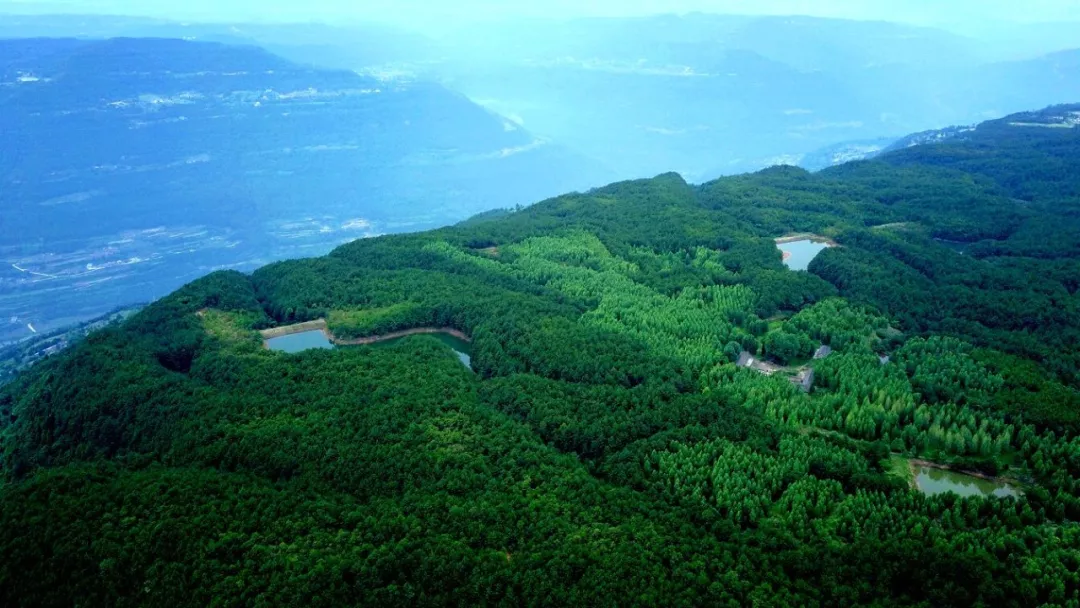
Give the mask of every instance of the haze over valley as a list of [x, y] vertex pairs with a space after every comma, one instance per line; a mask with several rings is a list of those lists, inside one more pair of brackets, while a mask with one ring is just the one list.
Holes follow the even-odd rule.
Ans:
[[276, 259], [321, 254], [352, 239], [450, 224], [491, 209], [527, 204], [561, 193], [675, 170], [691, 183], [784, 163], [817, 169], [878, 154], [909, 133], [972, 122], [1079, 98], [1080, 36], [1036, 25], [1015, 29], [1009, 46], [924, 26], [836, 19], [691, 13], [683, 15], [489, 21], [410, 31], [405, 25], [182, 22], [159, 17], [11, 13], [0, 20], [0, 101], [2, 202], [7, 212], [0, 253], [0, 341], [18, 339], [155, 297], [216, 268], [251, 270]]
[[0, 607], [433, 606], [881, 608], [1080, 607], [1080, 4], [1072, 0], [591, 0], [154, 0], [0, 0]]
[[251, 270], [277, 259], [321, 254], [352, 239], [446, 225], [490, 209], [518, 205], [607, 182], [612, 175], [601, 165], [535, 135], [434, 82], [409, 79], [382, 80], [348, 71], [300, 66], [257, 47], [159, 38], [117, 38], [106, 40], [44, 39], [0, 41], [0, 172], [4, 185], [0, 195], [5, 214], [0, 250], [0, 340], [26, 336], [106, 312], [116, 306], [152, 300], [201, 275], [222, 268]]

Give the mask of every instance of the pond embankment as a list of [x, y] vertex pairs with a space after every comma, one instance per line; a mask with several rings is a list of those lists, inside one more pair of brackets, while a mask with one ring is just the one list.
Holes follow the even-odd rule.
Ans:
[[379, 335], [359, 338], [339, 338], [332, 333], [325, 319], [315, 320], [287, 326], [261, 330], [260, 334], [265, 341], [292, 335], [310, 332], [322, 332], [332, 344], [340, 346], [350, 346], [367, 345], [394, 340], [414, 335], [431, 334], [445, 334], [471, 344], [472, 339], [466, 334], [456, 329], [447, 327], [429, 327], [408, 329]]
[[840, 247], [839, 243], [829, 238], [811, 233], [797, 233], [775, 238], [774, 242], [778, 245], [802, 241], [811, 241], [817, 243], [823, 243], [830, 247]]
[[329, 331], [327, 323], [324, 319], [319, 319], [292, 325], [261, 330], [260, 335], [266, 340], [311, 331], [321, 331], [327, 334], [327, 338], [334, 339]]
[[948, 465], [920, 459], [909, 459], [908, 462], [913, 471], [919, 468], [930, 468], [954, 472], [981, 479], [993, 482], [1015, 484], [1019, 483], [1016, 479], [992, 476], [976, 471], [962, 469]]
[[413, 329], [405, 330], [374, 336], [354, 339], [345, 339], [333, 338], [333, 342], [338, 345], [346, 346], [375, 344], [381, 342], [393, 340], [413, 335], [432, 334], [444, 334], [452, 336], [466, 342], [471, 343], [472, 339], [467, 335], [460, 331], [452, 328], [417, 328]]

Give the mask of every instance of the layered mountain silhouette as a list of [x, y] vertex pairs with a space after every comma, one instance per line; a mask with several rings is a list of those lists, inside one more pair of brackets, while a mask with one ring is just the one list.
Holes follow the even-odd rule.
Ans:
[[162, 39], [29, 39], [0, 41], [0, 204], [5, 209], [0, 251], [3, 264], [0, 318], [8, 320], [0, 340], [26, 331], [26, 323], [38, 322], [38, 328], [103, 312], [116, 305], [160, 296], [190, 279], [220, 267], [253, 267], [284, 256], [315, 255], [353, 238], [447, 224], [488, 209], [521, 204], [606, 182], [603, 168], [554, 145], [437, 84], [423, 81], [374, 79], [343, 70], [326, 70], [298, 65], [256, 47]]

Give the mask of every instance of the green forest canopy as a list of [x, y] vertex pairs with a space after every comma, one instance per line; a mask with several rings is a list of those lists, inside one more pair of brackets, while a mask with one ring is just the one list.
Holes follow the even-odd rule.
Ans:
[[[1079, 130], [1010, 126], [1007, 120], [983, 126], [969, 137], [812, 174], [786, 166], [691, 187], [675, 174], [619, 184], [430, 232], [353, 242], [322, 258], [275, 263], [250, 275], [222, 271], [197, 281], [0, 388], [3, 485], [0, 492], [0, 602], [4, 605], [467, 605], [980, 606], [1080, 605], [1080, 261]], [[359, 337], [425, 326], [452, 327], [473, 337], [472, 373], [444, 345], [421, 335], [384, 348], [352, 347], [288, 354], [265, 350], [256, 330], [321, 318], [340, 336]], [[1021, 499], [923, 496], [889, 466], [894, 454], [1006, 477], [1025, 488]], [[807, 361], [821, 343], [834, 354], [812, 362], [816, 383], [808, 394], [779, 374], [768, 376], [734, 365], [743, 351], [782, 363]], [[785, 269], [773, 238], [807, 231], [838, 241], [801, 273]]]

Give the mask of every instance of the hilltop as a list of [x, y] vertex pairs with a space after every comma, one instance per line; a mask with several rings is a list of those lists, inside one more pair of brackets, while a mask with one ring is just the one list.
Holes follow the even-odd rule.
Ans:
[[[783, 166], [693, 186], [674, 173], [566, 195], [433, 231], [353, 241], [323, 257], [274, 263], [249, 275], [225, 270], [191, 283], [116, 326], [108, 327], [0, 388], [4, 484], [0, 493], [0, 601], [6, 605], [131, 604], [477, 605], [498, 603], [563, 605], [992, 606], [1070, 605], [1080, 600], [1080, 392], [1080, 269], [1074, 196], [1052, 165], [1079, 157], [1080, 129], [996, 125], [957, 137], [818, 172]], [[315, 321], [344, 342], [419, 328], [450, 328], [471, 339], [468, 361], [428, 335], [393, 343], [285, 353], [265, 347], [259, 330]], [[787, 268], [775, 239], [813, 234], [827, 244], [803, 272]]]

